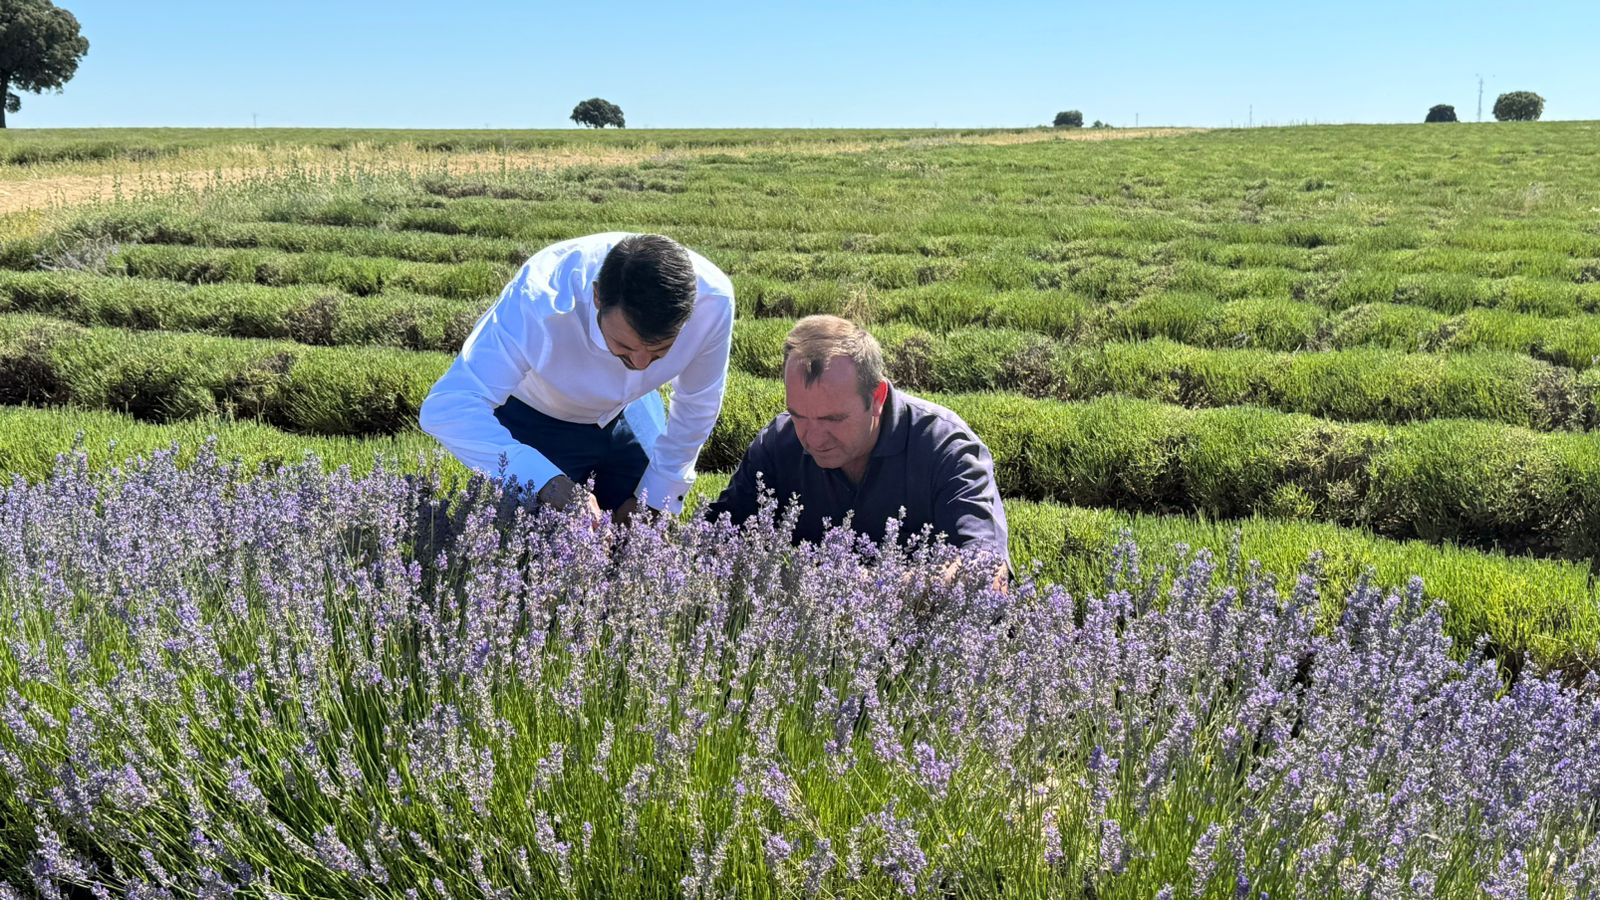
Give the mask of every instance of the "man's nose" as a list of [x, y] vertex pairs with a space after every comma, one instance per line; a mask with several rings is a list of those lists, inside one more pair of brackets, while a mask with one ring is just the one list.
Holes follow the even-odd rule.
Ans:
[[630, 355], [630, 364], [636, 369], [642, 370], [648, 367], [654, 360], [654, 356], [646, 351], [638, 351]]

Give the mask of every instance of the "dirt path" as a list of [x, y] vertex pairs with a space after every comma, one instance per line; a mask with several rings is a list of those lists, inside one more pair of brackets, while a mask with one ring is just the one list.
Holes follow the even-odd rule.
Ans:
[[[375, 147], [344, 154], [329, 153], [291, 164], [301, 172], [336, 174], [343, 171], [435, 173], [457, 175], [527, 169], [557, 169], [580, 165], [626, 165], [652, 159], [681, 159], [716, 154], [744, 155], [787, 148], [799, 153], [851, 153], [893, 146], [894, 141], [756, 143], [741, 146], [660, 150], [651, 147], [606, 149], [560, 148], [542, 152], [437, 154], [392, 147]], [[198, 191], [288, 172], [288, 164], [187, 168], [181, 156], [166, 161], [166, 166], [135, 168], [109, 174], [48, 176], [31, 179], [0, 179], [0, 215], [187, 189]], [[1093, 141], [1172, 136], [1198, 129], [1109, 129], [1105, 130], [1039, 131], [937, 138], [917, 138], [902, 142], [910, 148], [944, 144], [1011, 145], [1065, 140]]]

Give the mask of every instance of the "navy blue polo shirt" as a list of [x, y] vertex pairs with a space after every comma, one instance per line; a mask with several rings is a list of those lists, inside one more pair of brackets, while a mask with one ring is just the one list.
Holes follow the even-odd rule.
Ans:
[[1008, 527], [996, 484], [991, 452], [955, 412], [890, 387], [884, 406], [878, 437], [860, 485], [853, 484], [841, 469], [822, 469], [803, 448], [787, 413], [779, 414], [752, 442], [727, 487], [709, 509], [711, 516], [727, 512], [737, 524], [757, 512], [759, 498], [756, 475], [776, 495], [781, 513], [793, 498], [803, 506], [793, 539], [820, 541], [826, 519], [838, 526], [853, 511], [852, 530], [882, 543], [887, 521], [906, 510], [900, 534], [908, 537], [930, 524], [953, 545], [984, 547], [1006, 557]]

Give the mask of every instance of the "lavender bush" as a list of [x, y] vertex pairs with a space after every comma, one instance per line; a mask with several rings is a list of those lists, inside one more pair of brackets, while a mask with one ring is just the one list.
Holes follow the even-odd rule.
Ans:
[[1592, 682], [1578, 691], [1526, 676], [1507, 691], [1491, 662], [1455, 660], [1418, 582], [1396, 592], [1360, 585], [1331, 632], [1313, 628], [1321, 603], [1310, 574], [1285, 590], [1253, 567], [1179, 549], [1180, 574], [1168, 588], [1132, 545], [1121, 546], [1104, 596], [1079, 600], [1027, 579], [1004, 594], [989, 584], [992, 563], [920, 541], [880, 550], [836, 531], [821, 547], [791, 549], [771, 511], [742, 527], [653, 518], [619, 530], [507, 505], [494, 481], [444, 485], [439, 475], [325, 473], [314, 463], [266, 474], [242, 471], [207, 452], [183, 469], [168, 452], [102, 474], [67, 456], [50, 479], [0, 491], [0, 870], [5, 896], [496, 897], [591, 896], [1595, 897], [1600, 889], [1600, 711]]

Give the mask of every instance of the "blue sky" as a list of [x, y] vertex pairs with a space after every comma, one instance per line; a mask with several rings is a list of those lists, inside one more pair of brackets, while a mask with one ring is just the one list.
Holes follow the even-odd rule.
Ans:
[[140, 126], [283, 126], [442, 128], [566, 128], [573, 104], [596, 94], [620, 105], [632, 127], [889, 127], [1022, 126], [1047, 123], [1057, 110], [1072, 108], [1118, 125], [1202, 125], [1420, 121], [1431, 104], [1451, 103], [1464, 121], [1476, 118], [1477, 75], [1484, 76], [1484, 118], [1499, 92], [1528, 88], [1546, 97], [1545, 119], [1600, 119], [1600, 68], [1595, 65], [1600, 3], [1590, 0], [1514, 4], [1479, 2], [1148, 2], [835, 2], [579, 3], [370, 0], [55, 0], [78, 16], [92, 48], [63, 95], [25, 95], [13, 127]]

